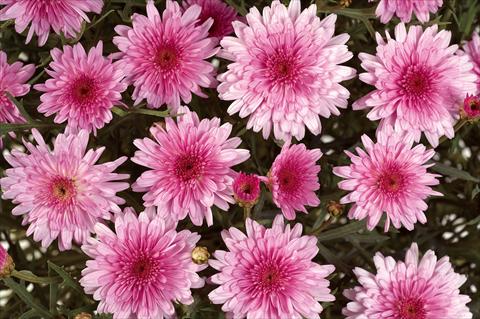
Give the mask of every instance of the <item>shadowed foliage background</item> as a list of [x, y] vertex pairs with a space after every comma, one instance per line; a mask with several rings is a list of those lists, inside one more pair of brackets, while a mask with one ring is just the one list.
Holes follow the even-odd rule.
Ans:
[[[365, 133], [373, 137], [377, 124], [368, 120], [364, 111], [352, 111], [350, 107], [339, 116], [322, 120], [322, 136], [314, 136], [308, 133], [303, 141], [309, 148], [320, 148], [324, 154], [321, 160], [321, 188], [318, 194], [322, 202], [320, 206], [310, 210], [308, 215], [298, 214], [296, 221], [304, 224], [304, 233], [318, 235], [319, 245], [318, 263], [333, 263], [338, 269], [330, 279], [337, 301], [326, 305], [322, 318], [341, 318], [341, 308], [347, 303], [341, 292], [354, 284], [352, 270], [356, 265], [372, 271], [372, 257], [376, 251], [402, 259], [412, 241], [416, 241], [422, 250], [433, 249], [438, 256], [449, 255], [456, 271], [469, 277], [461, 292], [471, 296], [472, 301], [469, 305], [476, 318], [480, 318], [480, 153], [480, 128], [478, 124], [468, 124], [459, 129], [454, 139], [443, 141], [437, 149], [433, 170], [443, 175], [438, 189], [445, 197], [429, 199], [426, 225], [416, 224], [414, 231], [392, 229], [386, 234], [381, 226], [371, 232], [366, 231], [363, 222], [347, 221], [344, 213], [335, 217], [332, 213], [330, 201], [338, 201], [345, 193], [337, 188], [338, 178], [332, 174], [332, 167], [348, 162], [343, 150], [351, 150], [360, 144], [360, 136]], [[97, 305], [90, 296], [84, 295], [77, 281], [87, 258], [77, 246], [71, 251], [59, 253], [56, 243], [44, 250], [26, 234], [20, 218], [11, 216], [12, 202], [2, 200], [0, 208], [0, 240], [8, 246], [18, 270], [30, 271], [39, 276], [48, 278], [39, 283], [25, 283], [27, 294], [20, 297], [0, 282], [0, 318], [39, 318], [45, 309], [52, 318], [72, 318], [80, 312], [93, 313]], [[0, 48], [8, 54], [9, 62], [19, 59], [38, 66], [30, 84], [41, 83], [47, 79], [44, 68], [50, 61], [49, 50], [80, 41], [87, 50], [99, 41], [103, 40], [106, 54], [118, 52], [111, 40], [115, 34], [114, 27], [119, 24], [129, 24], [132, 12], [145, 13], [145, 2], [141, 0], [106, 0], [102, 14], [93, 17], [75, 40], [66, 40], [52, 33], [45, 47], [38, 48], [35, 40], [26, 46], [24, 36], [16, 33], [10, 20], [0, 25]], [[391, 29], [399, 21], [395, 18], [387, 25], [380, 24], [374, 13], [376, 3], [370, 3], [366, 0], [317, 0], [318, 14], [323, 17], [330, 13], [338, 14], [337, 33], [348, 33], [351, 37], [348, 45], [355, 57], [346, 64], [361, 72], [358, 52], [375, 53], [374, 31], [383, 34], [385, 29]], [[135, 150], [132, 140], [149, 135], [148, 129], [153, 123], [162, 121], [161, 113], [142, 114], [132, 108], [131, 87], [123, 96], [123, 101], [130, 109], [117, 109], [113, 121], [90, 138], [90, 147], [107, 146], [100, 162], [113, 160], [123, 155], [132, 157]], [[243, 139], [243, 147], [251, 150], [252, 158], [237, 169], [264, 175], [281, 149], [274, 139], [264, 140], [261, 135], [245, 129], [246, 121], [227, 114], [226, 110], [230, 102], [220, 101], [214, 89], [209, 89], [209, 99], [194, 97], [189, 106], [203, 118], [216, 116], [234, 125], [233, 134]], [[435, 24], [452, 31], [452, 43], [468, 40], [479, 21], [480, 5], [477, 0], [445, 0], [442, 8], [427, 25]], [[32, 119], [24, 126], [0, 125], [0, 135], [14, 129], [17, 138], [4, 138], [5, 150], [20, 146], [22, 138], [29, 138], [28, 128], [37, 127], [47, 141], [63, 130], [63, 126], [54, 124], [51, 117], [46, 119], [36, 111], [40, 94], [33, 90], [19, 102]], [[223, 247], [219, 231], [232, 226], [244, 229], [242, 208], [233, 207], [227, 213], [214, 209], [214, 226], [194, 227], [187, 219], [179, 223], [179, 229], [187, 228], [200, 233], [202, 238], [199, 244], [212, 251]], [[213, 286], [207, 285], [202, 289], [194, 290], [195, 304], [188, 306], [178, 306], [179, 318], [223, 318], [220, 307], [211, 304], [206, 296]], [[269, 225], [278, 211], [264, 188], [260, 201], [253, 210], [254, 219]], [[350, 103], [372, 89], [355, 78], [343, 84], [351, 91]], [[271, 2], [262, 0], [228, 0], [243, 16], [251, 6], [262, 8]], [[141, 212], [142, 194], [125, 191], [119, 195], [126, 199], [128, 205]], [[144, 169], [128, 160], [118, 171], [131, 173], [130, 183], [134, 182]], [[9, 166], [2, 157], [0, 161], [0, 172]], [[226, 61], [220, 60], [219, 72], [226, 69]], [[155, 1], [161, 11], [165, 6], [165, 1]], [[210, 267], [201, 274], [208, 276], [213, 273]], [[35, 277], [24, 271], [25, 277], [35, 281]], [[303, 9], [312, 2], [302, 1]]]

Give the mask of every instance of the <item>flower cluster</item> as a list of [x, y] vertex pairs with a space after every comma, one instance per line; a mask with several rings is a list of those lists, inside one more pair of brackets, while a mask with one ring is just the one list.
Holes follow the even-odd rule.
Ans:
[[[480, 38], [477, 31], [464, 45], [451, 44], [452, 34], [437, 24], [407, 26], [414, 16], [423, 24], [444, 5], [442, 0], [380, 0], [375, 10], [382, 23], [396, 23], [392, 33], [376, 34], [375, 53], [359, 52], [358, 57], [365, 72], [357, 77], [349, 34], [336, 32], [337, 15], [317, 16], [325, 7], [313, 4], [302, 11], [300, 0], [291, 0], [287, 6], [276, 0], [261, 11], [253, 6], [242, 18], [235, 8], [219, 0], [167, 0], [163, 12], [154, 0], [147, 0], [143, 15], [143, 4], [129, 2], [125, 11], [111, 10], [94, 19], [99, 23], [116, 11], [127, 25], [116, 25], [113, 40], [95, 35], [93, 46], [80, 43], [90, 13], [101, 14], [104, 0], [0, 0], [0, 21], [15, 19], [15, 31], [21, 33], [28, 28], [26, 43], [36, 34], [39, 46], [47, 45], [50, 56], [41, 63], [46, 69], [33, 78], [35, 65], [7, 61], [7, 54], [0, 50], [0, 133], [11, 138], [2, 154], [9, 167], [1, 168], [1, 196], [12, 205], [11, 216], [21, 216], [26, 235], [42, 246], [41, 252], [53, 257], [66, 250], [83, 254], [80, 285], [97, 303], [96, 312], [110, 314], [116, 319], [137, 318], [174, 318], [178, 310], [190, 314], [197, 301], [195, 290], [207, 286], [209, 306], [221, 308], [232, 319], [320, 318], [326, 303], [338, 300], [337, 289], [329, 281], [333, 278], [352, 279], [350, 268], [314, 237], [336, 222], [344, 228], [324, 234], [324, 238], [346, 237], [376, 269], [353, 268], [359, 285], [342, 291], [349, 303], [341, 306], [347, 319], [471, 319], [470, 298], [459, 290], [468, 278], [456, 272], [447, 255], [439, 259], [432, 249], [421, 256], [417, 243], [410, 241], [404, 262], [378, 252], [370, 262], [367, 251], [361, 247], [363, 237], [388, 238], [390, 228], [407, 233], [428, 222], [430, 200], [443, 195], [442, 175], [431, 173], [438, 145], [447, 138], [451, 140], [464, 124], [474, 124], [480, 117]], [[339, 115], [349, 104], [349, 80], [366, 83], [365, 90], [351, 90], [359, 98], [351, 105], [357, 119], [369, 108], [366, 122], [376, 126], [376, 138], [357, 132], [340, 144], [316, 137], [322, 132], [321, 119]], [[57, 284], [57, 277], [38, 278], [31, 273], [16, 271], [12, 256], [0, 244], [0, 277], [10, 288], [14, 278]], [[104, 140], [116, 130], [132, 130], [133, 140], [121, 140], [118, 152]], [[17, 98], [27, 95], [32, 84], [38, 95], [36, 118]], [[477, 178], [454, 168], [440, 169], [435, 171], [477, 182]], [[277, 155], [272, 148], [258, 149], [255, 136], [262, 142], [282, 147]], [[327, 205], [319, 202], [325, 185], [335, 190], [325, 196]], [[60, 37], [62, 48], [49, 39], [51, 30]], [[359, 237], [347, 236], [358, 225], [363, 228]], [[257, 159], [261, 151], [272, 157], [264, 163]], [[377, 225], [383, 225], [384, 237], [375, 233]], [[156, 116], [157, 122], [147, 122], [142, 116]], [[136, 6], [130, 20], [122, 15]], [[139, 131], [128, 126], [138, 120]], [[244, 210], [244, 218], [239, 217], [237, 205]], [[320, 207], [310, 215], [307, 207]], [[349, 218], [340, 218], [345, 207]], [[465, 199], [457, 194], [451, 200]]]

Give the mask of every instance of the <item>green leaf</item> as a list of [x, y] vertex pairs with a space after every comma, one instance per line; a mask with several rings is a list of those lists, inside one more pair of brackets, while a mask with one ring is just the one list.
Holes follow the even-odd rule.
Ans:
[[478, 183], [480, 183], [480, 179], [473, 177], [472, 175], [467, 172], [447, 165], [440, 163], [436, 163], [431, 169], [443, 175], [445, 175], [463, 180], [470, 181]]
[[343, 238], [348, 235], [357, 233], [361, 230], [365, 229], [365, 226], [366, 222], [364, 221], [357, 221], [355, 222], [351, 222], [346, 225], [338, 227], [334, 229], [326, 231], [317, 235], [317, 239], [320, 241], [327, 241], [336, 239]]
[[474, 189], [472, 191], [471, 198], [472, 200], [475, 199], [476, 196], [480, 193], [480, 189], [479, 185], [476, 185]]
[[38, 318], [38, 312], [36, 310], [32, 309], [22, 314], [18, 319], [25, 319], [36, 318], [34, 317]]
[[349, 273], [350, 271], [350, 267], [346, 264], [326, 247], [320, 243], [317, 243], [317, 247], [319, 248], [319, 253], [330, 263], [334, 264], [336, 268], [337, 268], [344, 272], [345, 273]]
[[63, 268], [56, 265], [50, 261], [47, 261], [47, 262], [49, 269], [50, 269], [54, 271], [64, 280], [64, 284], [70, 287], [80, 294], [84, 295], [83, 289], [82, 288]]
[[14, 124], [8, 123], [1, 123], [0, 126], [0, 135], [3, 135], [9, 132], [21, 131], [25, 130], [29, 130], [33, 128], [60, 128], [63, 126], [55, 124], [39, 123]]
[[33, 310], [34, 310], [40, 315], [45, 318], [54, 318], [41, 304], [36, 303], [32, 295], [22, 286], [16, 282], [11, 278], [4, 278], [3, 280], [4, 284], [10, 288], [21, 300]]

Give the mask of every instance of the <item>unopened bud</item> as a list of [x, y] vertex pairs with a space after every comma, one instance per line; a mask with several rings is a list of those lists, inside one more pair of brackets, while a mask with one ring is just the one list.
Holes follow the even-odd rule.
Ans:
[[192, 252], [192, 258], [193, 262], [200, 265], [203, 264], [207, 263], [210, 256], [210, 254], [208, 251], [207, 247], [201, 246], [196, 246]]
[[245, 207], [250, 208], [256, 204], [259, 198], [260, 194], [260, 179], [256, 175], [252, 174], [239, 173], [236, 177], [233, 183], [233, 187], [234, 197], [240, 207]]
[[465, 98], [463, 107], [461, 110], [461, 117], [467, 120], [472, 121], [476, 120], [480, 118], [480, 96], [476, 96], [470, 95], [467, 94], [467, 97]]
[[327, 210], [329, 214], [335, 217], [337, 217], [341, 215], [343, 213], [344, 205], [341, 204], [335, 201], [330, 201], [327, 206]]
[[5, 278], [10, 276], [13, 271], [15, 267], [13, 260], [10, 255], [8, 255], [7, 251], [0, 244], [0, 278]]
[[92, 319], [92, 315], [88, 313], [84, 312], [82, 312], [78, 314], [73, 318], [76, 319]]

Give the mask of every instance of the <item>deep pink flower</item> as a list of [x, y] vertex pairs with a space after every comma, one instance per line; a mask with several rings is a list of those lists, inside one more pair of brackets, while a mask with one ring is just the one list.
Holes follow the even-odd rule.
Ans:
[[214, 20], [209, 19], [199, 26], [197, 23], [201, 10], [199, 6], [190, 6], [183, 14], [178, 3], [168, 0], [166, 8], [161, 17], [153, 2], [149, 0], [147, 4], [147, 13], [148, 17], [138, 14], [132, 16], [133, 29], [127, 26], [119, 25], [114, 30], [120, 35], [113, 38], [113, 42], [123, 54], [120, 62], [127, 76], [127, 80], [134, 85], [135, 89], [132, 96], [136, 105], [146, 98], [149, 107], [158, 108], [166, 104], [175, 112], [182, 102], [189, 103], [192, 97], [192, 93], [202, 97], [208, 97], [201, 91], [201, 87], [216, 87], [213, 65], [205, 60], [211, 57], [217, 53], [217, 39], [208, 37], [208, 31]]
[[211, 277], [211, 282], [221, 285], [209, 294], [210, 300], [215, 304], [223, 304], [222, 310], [229, 313], [233, 314], [233, 318], [271, 319], [284, 318], [318, 318], [323, 309], [319, 302], [334, 301], [335, 297], [330, 293], [329, 282], [326, 278], [336, 268], [332, 265], [320, 265], [312, 261], [318, 251], [316, 238], [312, 236], [301, 236], [302, 230], [302, 224], [296, 224], [291, 230], [290, 225], [285, 225], [282, 215], [277, 215], [270, 230], [248, 218], [246, 222], [247, 236], [235, 227], [222, 231], [222, 237], [229, 251], [216, 250], [213, 254], [216, 260], [210, 259], [208, 264], [221, 272]]
[[[23, 123], [25, 120], [13, 102], [7, 97], [7, 93], [15, 97], [24, 96], [30, 91], [30, 85], [25, 82], [35, 73], [35, 66], [31, 64], [25, 66], [20, 62], [16, 62], [10, 65], [7, 61], [7, 56], [5, 52], [0, 51], [0, 123]], [[0, 149], [3, 148], [2, 140], [0, 135]]]
[[321, 132], [320, 116], [328, 118], [331, 114], [340, 115], [339, 108], [346, 108], [349, 91], [338, 83], [354, 77], [356, 71], [349, 67], [338, 65], [351, 59], [352, 55], [345, 44], [349, 38], [348, 34], [334, 36], [336, 15], [331, 15], [322, 20], [318, 19], [316, 4], [301, 12], [300, 0], [291, 0], [288, 8], [276, 0], [268, 7], [264, 7], [263, 16], [254, 6], [246, 16], [248, 24], [237, 21], [233, 23], [236, 37], [225, 37], [221, 42], [223, 49], [221, 56], [234, 62], [228, 66], [228, 71], [218, 76], [221, 83], [218, 88], [220, 98], [226, 100], [235, 100], [228, 109], [229, 114], [239, 113], [242, 118], [249, 117], [247, 128], [258, 132], [262, 129], [264, 138], [268, 138], [272, 129], [276, 139], [287, 141], [293, 136], [300, 141], [305, 135], [305, 125], [315, 136]]
[[186, 9], [193, 5], [197, 5], [201, 7], [201, 12], [198, 24], [202, 24], [211, 17], [213, 19], [213, 23], [209, 30], [209, 36], [218, 38], [222, 38], [227, 35], [231, 34], [233, 30], [232, 22], [238, 19], [238, 15], [234, 8], [228, 5], [222, 0], [183, 0], [182, 6]]
[[235, 178], [233, 184], [233, 192], [235, 200], [243, 207], [250, 207], [256, 204], [259, 198], [261, 190], [260, 189], [260, 181], [259, 177], [253, 174], [247, 174], [240, 172]]
[[36, 89], [45, 93], [40, 98], [42, 102], [38, 107], [38, 111], [48, 116], [55, 114], [55, 123], [62, 123], [68, 120], [68, 126], [74, 129], [84, 129], [95, 132], [111, 121], [112, 117], [111, 108], [121, 103], [121, 94], [128, 86], [122, 82], [124, 74], [118, 63], [112, 63], [111, 59], [102, 56], [103, 44], [100, 40], [96, 47], [91, 48], [88, 55], [80, 43], [73, 46], [64, 46], [63, 52], [55, 47], [50, 53], [54, 61], [50, 63], [51, 70], [46, 71], [52, 77], [43, 84], [34, 85]]
[[204, 286], [204, 280], [196, 273], [207, 266], [193, 263], [191, 253], [201, 236], [188, 230], [176, 231], [176, 223], [159, 217], [150, 211], [143, 212], [137, 217], [133, 210], [127, 208], [123, 214], [119, 214], [115, 219], [115, 233], [102, 223], [97, 223], [95, 227], [96, 239], [91, 237], [82, 249], [92, 260], [87, 261], [80, 283], [88, 294], [93, 294], [94, 299], [100, 301], [97, 311], [101, 313], [112, 313], [114, 319], [138, 318], [147, 319], [153, 319], [172, 318], [175, 312], [174, 303], [191, 304], [193, 300], [190, 288], [200, 288]]
[[82, 245], [93, 230], [94, 224], [98, 221], [111, 219], [111, 212], [120, 212], [118, 205], [125, 202], [115, 194], [128, 188], [128, 183], [118, 181], [128, 178], [128, 174], [115, 174], [114, 170], [128, 158], [123, 157], [111, 162], [100, 164], [95, 164], [103, 152], [104, 147], [86, 152], [88, 141], [88, 132], [82, 130], [77, 134], [60, 134], [55, 138], [53, 152], [49, 149], [39, 132], [34, 129], [32, 133], [38, 147], [24, 140], [24, 144], [30, 154], [15, 150], [5, 157], [6, 161], [13, 167], [5, 170], [6, 177], [0, 179], [4, 199], [11, 199], [16, 206], [12, 211], [12, 215], [23, 215], [23, 224], [29, 224], [27, 231], [28, 236], [32, 234], [35, 241], [41, 241], [43, 247], [48, 247], [57, 237], [60, 250], [71, 249], [72, 241]]
[[359, 57], [362, 61], [362, 67], [368, 72], [360, 74], [360, 78], [363, 82], [375, 86], [375, 90], [353, 104], [354, 110], [372, 108], [367, 117], [372, 121], [380, 119], [379, 131], [387, 131], [406, 132], [418, 142], [423, 132], [432, 146], [437, 147], [440, 136], [445, 135], [449, 138], [453, 138], [454, 134], [453, 126], [458, 115], [458, 110], [467, 93], [474, 93], [476, 89], [476, 77], [472, 70], [472, 64], [466, 56], [456, 56], [457, 45], [449, 46], [451, 33], [444, 30], [438, 32], [438, 25], [434, 25], [423, 30], [420, 26], [411, 26], [407, 32], [405, 26], [402, 22], [395, 27], [395, 40], [388, 33], [386, 42], [377, 34], [378, 46], [376, 56], [360, 52]]
[[[478, 32], [479, 31], [477, 31], [473, 33], [471, 41], [468, 42], [464, 44], [463, 49], [463, 50], [466, 54], [471, 60], [474, 66], [473, 70], [474, 72], [477, 76], [477, 93], [480, 93], [480, 36]], [[461, 54], [464, 52], [460, 53]]]
[[196, 113], [190, 111], [185, 106], [178, 110], [182, 115], [177, 118], [177, 123], [171, 118], [165, 119], [166, 127], [153, 126], [150, 130], [154, 140], [147, 138], [134, 140], [134, 144], [139, 148], [132, 159], [135, 163], [148, 167], [148, 171], [144, 172], [133, 185], [133, 190], [139, 192], [147, 192], [143, 197], [146, 207], [157, 206], [159, 213], [177, 220], [184, 219], [188, 214], [195, 225], [202, 225], [204, 217], [210, 227], [213, 223], [211, 207], [215, 206], [226, 211], [229, 207], [228, 203], [234, 203], [232, 185], [235, 175], [231, 167], [243, 162], [249, 158], [249, 150], [237, 149], [242, 140], [237, 137], [229, 138], [233, 126], [228, 123], [220, 125], [220, 118], [206, 119], [200, 121]]
[[460, 294], [459, 289], [466, 281], [466, 276], [455, 273], [447, 255], [438, 260], [433, 250], [427, 251], [420, 260], [418, 245], [414, 242], [406, 254], [405, 262], [396, 261], [391, 257], [384, 257], [381, 253], [377, 253], [374, 258], [376, 275], [358, 267], [353, 270], [361, 285], [344, 291], [344, 295], [351, 300], [343, 310], [343, 314], [349, 319], [434, 319], [472, 319], [472, 314], [466, 305], [470, 300], [469, 296]]
[[68, 38], [74, 38], [81, 29], [83, 21], [90, 22], [86, 14], [89, 12], [100, 13], [103, 6], [103, 0], [86, 0], [82, 1], [74, 0], [0, 0], [0, 5], [6, 5], [0, 12], [0, 21], [15, 19], [15, 26], [16, 32], [21, 33], [31, 24], [25, 43], [29, 43], [35, 33], [38, 37], [39, 46], [43, 46], [46, 42], [51, 28], [56, 34], [62, 34]]
[[464, 101], [463, 112], [464, 112], [464, 116], [468, 119], [476, 119], [480, 117], [480, 96], [475, 96], [467, 95], [467, 96]]
[[320, 187], [318, 174], [320, 171], [320, 166], [315, 163], [323, 156], [320, 149], [307, 150], [304, 144], [291, 145], [287, 142], [282, 148], [281, 152], [276, 158], [269, 173], [268, 184], [271, 189], [274, 203], [281, 209], [283, 214], [287, 219], [291, 220], [295, 219], [295, 211], [301, 211], [308, 214], [305, 205], [315, 207], [319, 205], [320, 201], [315, 193]]
[[15, 266], [12, 259], [8, 254], [4, 247], [0, 244], [0, 279], [10, 276], [10, 275], [14, 269]]
[[341, 204], [354, 203], [348, 214], [348, 218], [361, 220], [367, 218], [367, 227], [370, 231], [377, 225], [384, 212], [386, 213], [385, 231], [388, 231], [391, 221], [395, 228], [400, 228], [402, 225], [409, 230], [413, 230], [415, 222], [425, 223], [427, 219], [424, 212], [428, 207], [424, 200], [431, 195], [443, 196], [442, 194], [433, 190], [430, 186], [439, 184], [438, 179], [439, 175], [428, 173], [426, 169], [434, 164], [424, 164], [431, 159], [436, 152], [432, 149], [427, 150], [425, 146], [420, 144], [412, 148], [414, 142], [398, 135], [388, 136], [382, 134], [375, 145], [367, 135], [362, 135], [362, 141], [366, 151], [356, 147], [358, 156], [346, 151], [352, 163], [348, 166], [335, 167], [332, 173], [345, 179], [338, 184], [339, 188], [351, 192], [341, 199]]
[[[389, 22], [395, 14], [402, 22], [409, 23], [413, 13], [421, 23], [429, 22], [430, 17], [430, 13], [436, 13], [443, 4], [443, 0], [381, 0], [377, 7], [376, 12], [377, 17], [380, 17], [380, 21], [385, 24]], [[376, 1], [374, 0], [369, 0], [369, 2]]]

